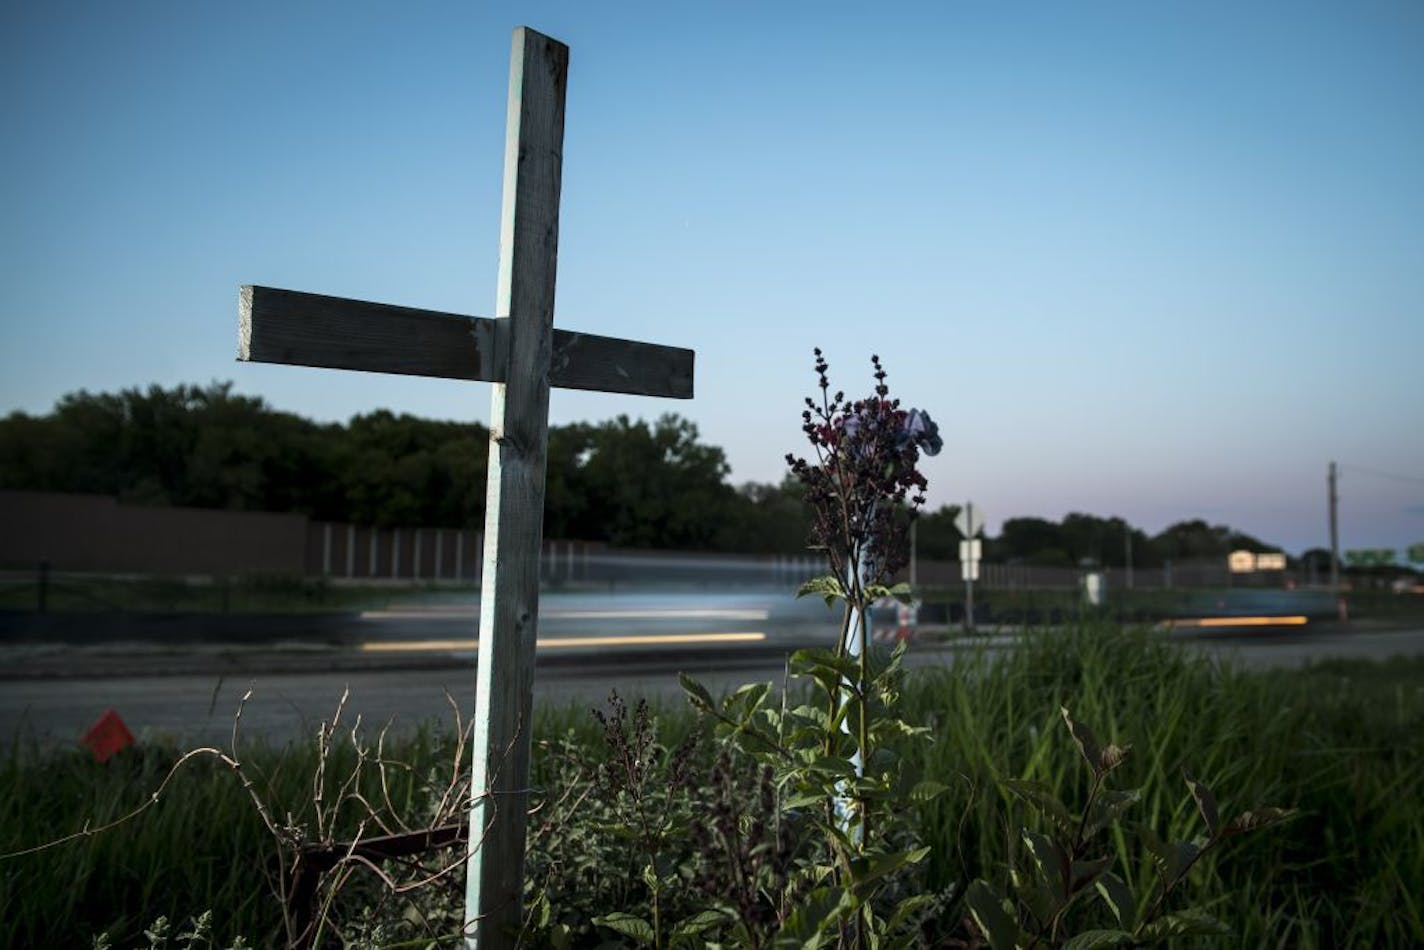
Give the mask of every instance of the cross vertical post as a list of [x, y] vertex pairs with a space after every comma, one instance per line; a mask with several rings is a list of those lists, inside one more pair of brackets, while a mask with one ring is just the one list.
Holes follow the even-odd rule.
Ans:
[[480, 616], [465, 922], [466, 947], [483, 950], [514, 945], [520, 924], [531, 733], [533, 669], [537, 624], [551, 362], [568, 46], [527, 28], [518, 28], [512, 42], [496, 318], [507, 318], [507, 379], [493, 385]]

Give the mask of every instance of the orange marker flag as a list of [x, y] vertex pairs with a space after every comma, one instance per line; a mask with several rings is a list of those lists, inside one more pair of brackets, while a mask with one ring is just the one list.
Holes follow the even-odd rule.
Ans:
[[97, 762], [104, 762], [119, 751], [134, 744], [134, 737], [120, 717], [112, 708], [102, 714], [83, 736], [80, 743], [90, 750]]

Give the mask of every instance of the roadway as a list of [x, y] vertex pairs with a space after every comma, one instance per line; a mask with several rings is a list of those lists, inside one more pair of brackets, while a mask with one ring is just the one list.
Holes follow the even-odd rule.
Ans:
[[[364, 613], [356, 622], [360, 633], [338, 648], [281, 644], [255, 655], [210, 646], [184, 650], [133, 644], [51, 650], [32, 676], [23, 672], [34, 655], [0, 654], [0, 745], [28, 737], [44, 744], [70, 743], [107, 708], [116, 709], [140, 740], [169, 737], [185, 744], [227, 743], [241, 696], [252, 689], [242, 714], [242, 735], [282, 741], [313, 735], [349, 689], [345, 724], [357, 716], [373, 731], [392, 719], [399, 730], [433, 718], [453, 723], [451, 696], [463, 715], [472, 705], [476, 622], [473, 602], [448, 598], [424, 606]], [[616, 688], [622, 695], [680, 702], [676, 673], [685, 669], [716, 691], [751, 680], [780, 680], [786, 653], [802, 645], [833, 643], [835, 617], [819, 600], [794, 601], [779, 592], [740, 593], [549, 594], [542, 598], [535, 699], [538, 706], [586, 709]], [[1349, 629], [1332, 623], [1258, 630], [1178, 631], [1163, 636], [1252, 667], [1292, 666], [1327, 657], [1384, 658], [1424, 654], [1424, 629], [1390, 629], [1359, 622]], [[963, 649], [1011, 649], [1016, 637], [1010, 630], [966, 641], [912, 647], [911, 665], [950, 664]]]

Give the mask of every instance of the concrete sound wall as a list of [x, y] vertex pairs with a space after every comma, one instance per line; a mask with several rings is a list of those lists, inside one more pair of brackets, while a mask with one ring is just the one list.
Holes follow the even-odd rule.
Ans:
[[223, 574], [264, 572], [300, 574], [306, 570], [308, 520], [304, 515], [125, 505], [108, 496], [12, 491], [0, 491], [0, 568], [30, 568], [46, 560], [54, 570], [180, 574]]

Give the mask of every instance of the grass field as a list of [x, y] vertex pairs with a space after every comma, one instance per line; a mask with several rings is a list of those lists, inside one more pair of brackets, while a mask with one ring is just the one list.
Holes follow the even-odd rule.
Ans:
[[[1036, 637], [1012, 653], [969, 659], [952, 670], [917, 672], [905, 692], [906, 719], [930, 725], [935, 738], [925, 769], [951, 790], [918, 816], [923, 836], [935, 848], [921, 886], [939, 892], [977, 876], [1002, 877], [1009, 830], [1024, 818], [995, 784], [1003, 776], [1045, 781], [1071, 804], [1085, 795], [1083, 771], [1058, 715], [1060, 702], [1104, 738], [1134, 747], [1119, 783], [1143, 790], [1133, 816], [1163, 834], [1188, 835], [1197, 820], [1181, 776], [1185, 768], [1212, 786], [1226, 813], [1268, 804], [1299, 808], [1299, 818], [1250, 838], [1199, 869], [1191, 884], [1213, 913], [1237, 931], [1224, 945], [1266, 947], [1419, 946], [1424, 934], [1424, 660], [1321, 664], [1301, 671], [1241, 672], [1114, 626], [1094, 625]], [[213, 760], [185, 765], [154, 808], [118, 828], [33, 855], [0, 861], [0, 946], [88, 946], [92, 935], [107, 929], [117, 947], [145, 946], [141, 930], [160, 914], [177, 921], [212, 908], [219, 942], [241, 933], [256, 947], [273, 943], [280, 919], [266, 882], [276, 854], [269, 836], [231, 771]], [[0, 766], [0, 853], [15, 851], [107, 821], [142, 803], [163, 778], [179, 750], [147, 747], [98, 765], [76, 751], [11, 747]], [[309, 747], [242, 747], [240, 757], [278, 815], [309, 822], [315, 754]], [[386, 753], [413, 764], [384, 790], [400, 809], [419, 817], [455, 742], [448, 726], [433, 724]], [[604, 753], [600, 733], [585, 709], [544, 709], [537, 727], [542, 738], [569, 737], [590, 760]], [[554, 793], [565, 763], [536, 744], [535, 784]], [[661, 735], [669, 744], [694, 727], [691, 713], [678, 707], [660, 712]], [[1144, 864], [1133, 836], [1117, 837], [1118, 872], [1129, 878]], [[626, 866], [590, 867], [580, 864], [590, 894], [626, 873]], [[589, 837], [564, 833], [558, 840], [587, 843]]]

